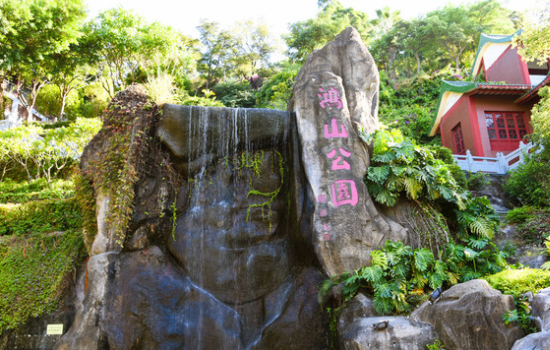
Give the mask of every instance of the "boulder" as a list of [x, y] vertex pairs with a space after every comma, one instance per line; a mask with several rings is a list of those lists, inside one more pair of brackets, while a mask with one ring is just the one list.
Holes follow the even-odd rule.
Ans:
[[338, 320], [338, 332], [341, 336], [345, 334], [347, 329], [351, 324], [357, 320], [362, 318], [379, 316], [374, 307], [373, 301], [367, 297], [360, 293], [347, 302], [345, 308], [340, 313]]
[[537, 325], [542, 332], [550, 332], [550, 287], [542, 290], [534, 296], [531, 305], [533, 318], [536, 320]]
[[445, 347], [450, 350], [497, 350], [510, 349], [516, 340], [523, 336], [523, 332], [519, 326], [506, 326], [503, 321], [503, 315], [508, 311], [516, 308], [511, 295], [504, 295], [499, 291], [492, 289], [485, 280], [473, 280], [464, 283], [458, 284], [443, 293], [435, 303], [426, 302], [411, 314], [412, 319], [431, 324], [434, 328]]
[[403, 227], [382, 215], [375, 206], [363, 181], [364, 176], [370, 163], [368, 146], [361, 138], [361, 132], [374, 132], [378, 126], [377, 116], [379, 76], [373, 59], [355, 29], [350, 27], [341, 32], [334, 40], [323, 48], [310, 54], [296, 78], [293, 100], [288, 109], [295, 112], [301, 152], [300, 156], [307, 183], [307, 191], [312, 208], [310, 216], [313, 244], [318, 258], [324, 270], [331, 276], [356, 269], [369, 263], [371, 251], [384, 244], [387, 239], [406, 241], [407, 233]]
[[550, 332], [538, 332], [536, 333], [532, 333], [527, 336], [516, 341], [513, 346], [511, 350], [545, 350], [550, 349]]
[[422, 350], [426, 349], [426, 345], [432, 345], [435, 341], [433, 329], [430, 325], [410, 320], [404, 317], [371, 317], [369, 318], [360, 318], [351, 324], [346, 334], [341, 337], [341, 350]]

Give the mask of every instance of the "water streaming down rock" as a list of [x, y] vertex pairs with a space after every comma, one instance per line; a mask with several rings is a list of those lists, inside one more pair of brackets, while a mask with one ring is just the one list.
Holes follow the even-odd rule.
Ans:
[[[216, 299], [231, 306], [236, 312], [234, 323], [242, 326], [240, 337], [245, 349], [254, 340], [258, 339], [263, 328], [282, 312], [292, 286], [288, 262], [288, 221], [280, 220], [287, 216], [286, 191], [282, 186], [286, 178], [284, 163], [286, 149], [289, 114], [281, 111], [166, 106], [159, 134], [175, 158], [179, 169], [186, 177], [185, 189], [186, 197], [181, 199], [183, 209], [178, 216], [174, 237], [167, 242], [168, 249], [181, 265], [193, 284], [212, 295]], [[199, 325], [197, 344], [199, 349], [203, 330]], [[271, 294], [269, 309], [261, 310], [266, 307], [264, 299]], [[181, 130], [180, 125], [187, 125], [189, 130]]]
[[[131, 224], [130, 242], [135, 242], [133, 236], [144, 233], [146, 244], [128, 245], [123, 251], [114, 253], [104, 252], [91, 257], [88, 266], [90, 288], [83, 303], [78, 309], [75, 324], [57, 345], [55, 349], [220, 349], [224, 350], [255, 349], [322, 349], [328, 344], [326, 322], [316, 299], [317, 286], [322, 282], [322, 274], [313, 262], [314, 253], [310, 245], [304, 245], [295, 226], [297, 221], [292, 197], [289, 146], [290, 114], [283, 111], [193, 107], [166, 105], [156, 134], [169, 152], [176, 169], [183, 177], [182, 186], [169, 193], [169, 203], [175, 203], [177, 226], [157, 224], [163, 220], [160, 216]], [[165, 175], [161, 170], [136, 186], [136, 218], [163, 200], [157, 189], [167, 188]]]

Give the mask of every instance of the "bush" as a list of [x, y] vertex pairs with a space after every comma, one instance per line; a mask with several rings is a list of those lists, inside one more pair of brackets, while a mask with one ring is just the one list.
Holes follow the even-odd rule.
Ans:
[[470, 173], [468, 177], [467, 184], [469, 190], [472, 191], [480, 191], [485, 187], [489, 185], [490, 183], [489, 175], [479, 172], [477, 173]]
[[70, 284], [70, 276], [76, 265], [80, 263], [85, 253], [82, 236], [81, 211], [74, 198], [64, 198], [74, 192], [74, 185], [69, 181], [61, 180], [52, 182], [49, 188], [44, 178], [27, 183], [18, 183], [11, 181], [0, 182], [0, 192], [2, 196], [0, 207], [0, 291], [0, 335], [4, 330], [15, 328], [31, 317], [37, 317], [55, 310], [60, 299]]
[[531, 291], [535, 294], [541, 290], [550, 286], [550, 271], [546, 271], [539, 269], [524, 268], [526, 269], [518, 269], [504, 270], [498, 273], [483, 278], [495, 289], [499, 290], [503, 293], [512, 295], [518, 297], [526, 292]]
[[68, 180], [60, 179], [52, 181], [49, 186], [47, 182], [43, 177], [29, 182], [16, 182], [10, 179], [0, 182], [0, 204], [16, 203], [23, 204], [33, 201], [38, 200], [61, 199], [68, 198], [74, 195], [74, 186], [72, 181]]
[[401, 193], [405, 193], [409, 199], [432, 202], [440, 198], [445, 201], [453, 203], [462, 208], [463, 202], [462, 190], [457, 184], [450, 172], [449, 168], [443, 161], [435, 158], [434, 153], [429, 148], [419, 146], [412, 140], [405, 138], [399, 130], [386, 131], [380, 130], [368, 136], [366, 142], [373, 142], [373, 153], [372, 162], [364, 179], [369, 192], [377, 202], [389, 206], [395, 206]]
[[110, 97], [106, 90], [103, 87], [100, 82], [93, 82], [85, 87], [81, 92], [83, 100], [80, 107], [80, 112], [84, 117], [91, 118], [96, 118], [100, 116], [107, 107], [110, 100]]
[[39, 232], [44, 233], [56, 231], [63, 231], [80, 227], [81, 223], [81, 219], [79, 209], [74, 199], [57, 199], [55, 200], [34, 201], [22, 204], [0, 204], [0, 217], [2, 220], [0, 223], [0, 236], [9, 235], [21, 235]]
[[448, 167], [450, 171], [452, 176], [456, 182], [458, 186], [462, 189], [467, 189], [467, 180], [463, 170], [456, 164], [452, 155], [452, 151], [448, 148], [440, 145], [431, 145], [427, 146], [433, 152], [435, 157], [442, 160]]
[[282, 71], [274, 75], [265, 83], [261, 87], [257, 94], [257, 105], [262, 108], [268, 108], [286, 110], [289, 101], [292, 95], [292, 90], [295, 79], [299, 71], [300, 67], [296, 65], [287, 64]]
[[252, 89], [249, 81], [245, 80], [228, 80], [223, 82], [216, 84], [212, 89], [219, 101], [223, 103], [223, 106], [235, 108], [237, 107], [242, 108], [251, 108], [255, 107], [255, 90]]
[[22, 174], [26, 175], [28, 182], [35, 178], [45, 177], [48, 182], [63, 174], [72, 165], [76, 164], [85, 146], [98, 131], [101, 127], [101, 121], [94, 118], [78, 118], [75, 122], [48, 124], [30, 124], [0, 132], [0, 180], [9, 177], [13, 179], [19, 179]]
[[[82, 260], [84, 252], [81, 234], [79, 230], [68, 230], [70, 231], [50, 234], [33, 234], [20, 237], [0, 236], [0, 299], [0, 335], [4, 330], [15, 328], [26, 321], [29, 317], [37, 317], [55, 310], [61, 297], [70, 284], [69, 275]], [[0, 215], [0, 221], [5, 218]]]
[[522, 224], [519, 225], [517, 234], [523, 241], [527, 243], [540, 245], [542, 246], [547, 238], [550, 237], [550, 209], [534, 209], [531, 213]]
[[511, 210], [506, 214], [506, 218], [510, 223], [514, 223], [519, 224], [523, 223], [527, 220], [532, 217], [533, 212], [535, 208], [531, 206], [521, 206], [523, 207], [518, 207]]
[[536, 155], [534, 155], [516, 169], [512, 170], [504, 188], [510, 195], [517, 198], [525, 205], [530, 205], [539, 207], [550, 206], [550, 163], [543, 159], [541, 159]]

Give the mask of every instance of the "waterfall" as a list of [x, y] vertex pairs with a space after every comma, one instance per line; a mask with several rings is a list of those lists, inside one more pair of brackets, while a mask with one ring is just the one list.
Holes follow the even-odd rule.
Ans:
[[[186, 348], [201, 349], [208, 346], [203, 340], [208, 337], [211, 346], [211, 323], [220, 324], [226, 335], [239, 343], [241, 349], [248, 349], [259, 340], [264, 329], [280, 315], [293, 287], [288, 266], [288, 248], [285, 218], [287, 209], [286, 191], [283, 187], [285, 173], [281, 174], [286, 155], [289, 114], [281, 111], [267, 110], [172, 106], [164, 107], [165, 124], [177, 123], [180, 128], [177, 138], [167, 133], [160, 133], [165, 143], [176, 156], [176, 165], [184, 176], [185, 210], [178, 214], [174, 237], [169, 236], [167, 245], [194, 287], [204, 295], [196, 303], [194, 319], [196, 324], [187, 328], [192, 334], [193, 344], [186, 344]], [[210, 298], [214, 299], [217, 306], [228, 311], [218, 314], [212, 311]], [[220, 350], [235, 350], [235, 341], [220, 344]], [[185, 321], [188, 325], [190, 315], [181, 315]]]

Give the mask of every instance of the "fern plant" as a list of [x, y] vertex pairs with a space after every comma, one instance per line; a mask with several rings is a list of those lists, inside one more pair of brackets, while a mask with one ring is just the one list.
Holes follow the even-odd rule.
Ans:
[[500, 219], [491, 206], [489, 200], [484, 196], [482, 197], [471, 197], [467, 199], [465, 207], [463, 210], [454, 210], [459, 224], [458, 231], [458, 237], [462, 239], [468, 239], [468, 237], [472, 235], [479, 238], [492, 239], [498, 230]]
[[405, 245], [401, 242], [392, 242], [388, 240], [383, 248], [371, 252], [372, 262], [371, 266], [365, 266], [353, 272], [334, 277], [326, 281], [321, 287], [319, 294], [320, 302], [324, 301], [336, 285], [341, 286], [341, 301], [345, 302], [355, 296], [360, 289], [373, 298], [374, 307], [379, 314], [402, 313], [408, 312], [412, 306], [427, 298], [430, 291], [442, 286], [448, 279], [446, 264], [442, 261], [435, 260], [431, 251], [425, 248], [415, 249]]
[[442, 198], [446, 201], [456, 204], [459, 208], [463, 208], [463, 191], [453, 177], [448, 165], [435, 157], [434, 152], [427, 148], [419, 146], [412, 140], [404, 138], [399, 130], [395, 129], [390, 131], [384, 130], [379, 130], [372, 134], [364, 137], [366, 141], [373, 144], [373, 152], [372, 163], [367, 172], [365, 180], [369, 192], [377, 202], [389, 206], [394, 206], [397, 202], [400, 194], [404, 192], [410, 200], [433, 201]]

